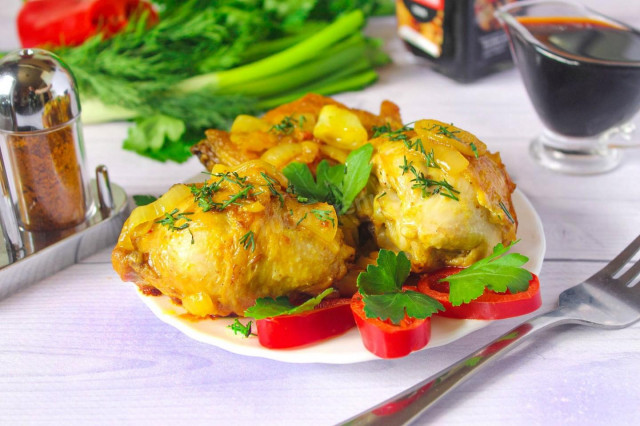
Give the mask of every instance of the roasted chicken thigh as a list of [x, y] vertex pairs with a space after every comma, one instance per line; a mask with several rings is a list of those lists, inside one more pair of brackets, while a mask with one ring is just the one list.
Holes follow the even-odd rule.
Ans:
[[317, 295], [347, 273], [347, 263], [353, 259], [354, 250], [343, 243], [343, 236], [333, 207], [323, 203], [303, 204], [286, 192], [287, 180], [273, 166], [258, 159], [236, 167], [214, 166], [210, 179], [203, 184], [174, 186], [162, 197], [150, 205], [137, 208], [126, 222], [112, 257], [113, 266], [124, 281], [132, 281], [146, 291], [155, 289], [179, 302], [191, 313], [199, 316], [241, 314], [259, 298], [298, 294]]

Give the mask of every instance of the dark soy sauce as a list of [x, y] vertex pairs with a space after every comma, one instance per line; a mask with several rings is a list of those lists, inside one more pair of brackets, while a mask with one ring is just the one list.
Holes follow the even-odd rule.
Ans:
[[584, 18], [562, 18], [519, 17], [518, 20], [544, 47], [531, 43], [519, 32], [512, 30], [513, 50], [525, 84], [536, 110], [549, 129], [566, 136], [579, 137], [589, 137], [597, 135], [632, 118], [640, 107], [640, 35], [637, 31], [611, 25], [605, 22]]

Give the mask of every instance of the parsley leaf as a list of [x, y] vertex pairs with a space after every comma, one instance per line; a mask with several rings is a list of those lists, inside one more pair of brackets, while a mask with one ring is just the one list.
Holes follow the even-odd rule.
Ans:
[[292, 315], [308, 311], [313, 309], [328, 295], [334, 292], [334, 288], [328, 288], [317, 296], [308, 300], [302, 304], [297, 306], [292, 305], [287, 296], [281, 296], [274, 299], [272, 298], [258, 298], [255, 304], [244, 311], [244, 316], [251, 317], [257, 320], [267, 318], [283, 315]]
[[308, 202], [326, 202], [334, 206], [338, 214], [345, 214], [349, 209], [357, 196], [367, 184], [372, 167], [369, 163], [373, 152], [372, 144], [366, 144], [350, 153], [344, 165], [330, 166], [325, 159], [318, 164], [315, 181], [308, 165], [296, 162], [287, 165], [282, 171], [289, 181], [293, 188], [293, 192], [298, 195], [299, 200], [304, 199]]
[[436, 312], [445, 309], [438, 301], [424, 294], [412, 290], [402, 291], [402, 285], [410, 274], [411, 264], [405, 253], [401, 252], [397, 255], [391, 251], [382, 249], [379, 253], [376, 265], [369, 265], [365, 272], [360, 273], [357, 280], [358, 289], [363, 298], [365, 314], [367, 318], [378, 318], [382, 320], [389, 320], [397, 326], [405, 316], [421, 319], [429, 317]]
[[138, 206], [144, 206], [149, 204], [157, 200], [157, 197], [150, 195], [140, 194], [142, 195], [134, 195], [132, 196], [133, 200], [137, 207]]
[[186, 127], [184, 121], [162, 114], [155, 114], [147, 117], [136, 119], [136, 126], [130, 127], [128, 131], [128, 136], [124, 143], [123, 147], [128, 150], [139, 152], [144, 152], [148, 151], [155, 152], [160, 150], [165, 144], [165, 139], [170, 143], [178, 142], [185, 132]]
[[369, 295], [363, 297], [365, 315], [369, 318], [378, 318], [384, 321], [388, 319], [395, 324], [399, 324], [406, 315], [413, 318], [422, 319], [429, 317], [438, 311], [444, 309], [438, 301], [420, 292], [408, 291], [377, 295]]
[[508, 290], [513, 293], [524, 291], [528, 288], [528, 283], [532, 278], [532, 274], [522, 267], [529, 259], [524, 255], [517, 253], [506, 253], [519, 241], [515, 241], [505, 247], [500, 243], [495, 246], [492, 254], [457, 273], [440, 280], [449, 282], [449, 299], [453, 306], [458, 306], [467, 303], [483, 294], [486, 287], [494, 292], [504, 293]]
[[360, 273], [357, 279], [357, 283], [360, 293], [372, 295], [390, 293], [394, 291], [400, 291], [404, 282], [408, 277], [410, 273], [411, 264], [405, 253], [401, 251], [396, 257], [395, 253], [389, 250], [381, 249], [378, 254], [377, 265], [368, 265], [365, 273]]

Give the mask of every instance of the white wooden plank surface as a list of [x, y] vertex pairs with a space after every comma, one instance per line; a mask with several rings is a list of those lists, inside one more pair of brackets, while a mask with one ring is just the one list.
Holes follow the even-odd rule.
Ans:
[[[398, 392], [457, 360], [516, 325], [519, 319], [501, 321], [449, 345], [390, 361], [375, 361], [352, 365], [296, 365], [240, 356], [193, 341], [157, 319], [140, 302], [130, 286], [121, 282], [109, 265], [108, 249], [0, 302], [0, 424], [170, 424], [335, 424]], [[406, 122], [427, 116], [447, 120], [472, 131], [501, 154], [517, 185], [529, 196], [543, 221], [548, 246], [541, 277], [545, 310], [553, 308], [559, 292], [593, 273], [640, 232], [640, 149], [628, 150], [624, 164], [613, 173], [594, 177], [563, 176], [540, 169], [527, 157], [527, 144], [540, 126], [514, 69], [464, 86], [432, 72], [403, 53], [395, 50], [396, 64], [384, 70], [378, 83], [365, 91], [341, 95], [340, 101], [375, 111], [382, 99], [389, 98], [400, 104]], [[433, 408], [419, 424], [538, 425], [627, 425], [637, 424], [640, 402], [640, 325], [612, 332], [570, 326], [550, 331], [482, 373]], [[202, 170], [195, 158], [182, 165], [157, 163], [119, 149], [127, 130], [125, 123], [86, 127], [85, 136], [90, 166], [106, 163], [113, 179], [130, 193], [162, 193], [173, 183], [187, 179]], [[20, 1], [0, 1], [0, 50], [17, 46], [12, 23]], [[640, 1], [602, 1], [584, 2], [630, 22], [640, 23]], [[368, 31], [391, 39], [390, 49], [397, 47], [389, 20], [375, 21]]]

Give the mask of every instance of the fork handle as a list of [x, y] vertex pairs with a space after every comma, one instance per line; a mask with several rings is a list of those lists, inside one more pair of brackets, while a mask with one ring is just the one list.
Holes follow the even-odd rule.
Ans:
[[449, 392], [468, 379], [483, 367], [507, 353], [529, 337], [541, 330], [557, 325], [576, 322], [560, 309], [552, 311], [536, 316], [521, 324], [497, 339], [458, 362], [408, 389], [344, 422], [340, 425], [404, 425], [415, 419], [437, 401]]

